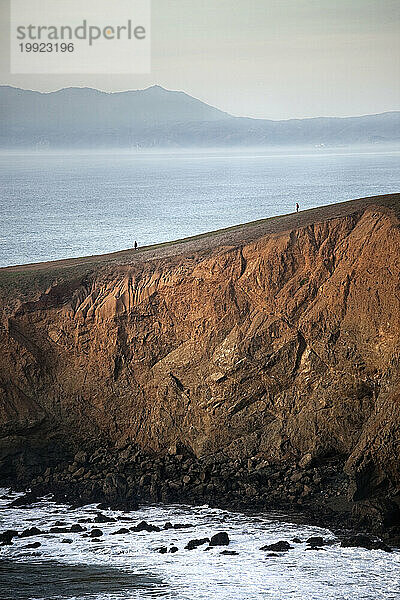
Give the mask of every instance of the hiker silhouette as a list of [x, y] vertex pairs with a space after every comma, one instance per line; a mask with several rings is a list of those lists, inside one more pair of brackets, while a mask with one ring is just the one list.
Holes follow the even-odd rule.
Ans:
[[296, 212], [299, 212], [299, 205], [300, 204], [296, 203]]

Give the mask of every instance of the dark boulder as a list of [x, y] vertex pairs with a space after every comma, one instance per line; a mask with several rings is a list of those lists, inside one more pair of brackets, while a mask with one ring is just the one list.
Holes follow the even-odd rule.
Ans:
[[70, 544], [73, 543], [73, 540], [69, 538], [65, 538], [61, 540], [61, 544], [62, 543]]
[[102, 530], [96, 528], [92, 530], [89, 535], [90, 535], [91, 538], [96, 538], [102, 536], [103, 534]]
[[110, 535], [128, 534], [130, 533], [129, 529], [125, 528], [120, 528], [120, 529], [113, 532], [112, 531]]
[[266, 551], [281, 552], [285, 552], [293, 548], [287, 541], [278, 541], [278, 542], [268, 545], [266, 545], [260, 548], [261, 550]]
[[169, 552], [172, 553], [176, 553], [178, 551], [178, 547], [174, 546], [172, 546], [171, 548], [170, 546]]
[[20, 535], [21, 538], [24, 538], [41, 534], [45, 532], [43, 532], [39, 529], [35, 527], [31, 527], [23, 531]]
[[319, 547], [325, 544], [324, 540], [322, 537], [318, 536], [313, 536], [315, 537], [311, 537], [306, 540], [306, 543], [311, 546], [317, 546]]
[[209, 543], [211, 539], [207, 538], [202, 538], [200, 539], [196, 539], [190, 540], [186, 546], [185, 545], [185, 549], [190, 550], [192, 550], [206, 543]]
[[115, 509], [124, 510], [137, 510], [138, 506], [137, 499], [124, 476], [116, 473], [108, 473], [105, 478], [102, 488], [105, 500], [102, 504], [103, 507], [109, 506]]
[[359, 534], [344, 538], [341, 543], [341, 547], [347, 548], [348, 547], [358, 547], [367, 549], [372, 550], [382, 550], [386, 552], [390, 552], [393, 550], [382, 541], [378, 539], [374, 539], [364, 534]]
[[225, 550], [219, 553], [222, 555], [224, 555], [231, 556], [240, 554], [236, 551]]
[[103, 485], [103, 490], [107, 497], [119, 499], [124, 499], [127, 493], [128, 487], [126, 480], [123, 476], [113, 473], [108, 473], [105, 478]]
[[117, 520], [116, 519], [112, 517], [108, 517], [102, 513], [98, 512], [100, 513], [97, 513], [93, 520], [93, 522], [98, 523], [109, 523], [114, 522]]
[[11, 544], [14, 537], [18, 537], [18, 532], [15, 530], [5, 530], [4, 532], [0, 533], [0, 544], [5, 545], [9, 545]]
[[18, 507], [22, 508], [30, 505], [38, 501], [38, 499], [37, 495], [32, 492], [27, 492], [22, 496], [16, 499], [10, 503], [9, 507], [14, 507], [12, 508]]
[[80, 524], [74, 524], [70, 527], [69, 532], [74, 533], [78, 533], [82, 532], [86, 530], [86, 528], [81, 526]]
[[80, 451], [74, 455], [74, 462], [78, 464], [79, 465], [84, 465], [86, 464], [88, 460], [88, 456], [86, 452], [84, 451]]
[[39, 542], [35, 542], [28, 544], [23, 548], [27, 549], [35, 549], [41, 546], [41, 543]]
[[157, 552], [160, 552], [158, 553], [164, 554], [168, 552], [168, 551], [167, 547], [163, 546], [158, 548], [157, 547]]
[[230, 542], [228, 534], [225, 532], [219, 532], [211, 537], [210, 544], [210, 546], [224, 546], [229, 545]]
[[142, 521], [137, 525], [135, 526], [130, 528], [131, 531], [138, 532], [144, 532], [142, 531], [151, 532], [157, 532], [161, 531], [160, 527], [150, 524], [149, 525], [146, 521]]

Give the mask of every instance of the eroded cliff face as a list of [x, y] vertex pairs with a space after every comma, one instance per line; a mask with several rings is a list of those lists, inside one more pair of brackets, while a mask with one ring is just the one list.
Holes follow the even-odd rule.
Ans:
[[39, 296], [4, 314], [1, 332], [0, 410], [2, 460], [9, 471], [10, 457], [17, 456], [21, 448], [58, 446], [73, 450], [134, 443], [145, 450], [165, 455], [178, 443], [190, 448], [198, 458], [221, 452], [231, 460], [255, 457], [273, 463], [295, 462], [309, 452], [315, 461], [330, 456], [343, 456], [356, 511], [387, 502], [390, 525], [396, 524], [400, 486], [399, 433], [400, 401], [400, 227], [395, 213], [379, 203], [357, 211], [238, 244], [160, 259], [94, 268], [84, 277], [51, 286]]

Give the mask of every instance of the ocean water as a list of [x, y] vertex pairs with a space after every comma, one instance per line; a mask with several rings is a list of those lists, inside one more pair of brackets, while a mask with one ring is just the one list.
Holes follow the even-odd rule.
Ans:
[[[389, 554], [379, 550], [371, 551], [359, 548], [341, 548], [337, 539], [329, 530], [286, 522], [283, 515], [244, 515], [208, 507], [168, 506], [149, 506], [133, 512], [102, 511], [118, 520], [113, 523], [84, 525], [90, 530], [98, 527], [104, 532], [97, 542], [79, 533], [56, 534], [48, 533], [26, 538], [14, 538], [12, 545], [0, 547], [0, 600], [132, 600], [156, 599], [177, 600], [394, 600], [399, 598], [400, 580], [400, 550]], [[1, 530], [10, 529], [22, 530], [34, 526], [46, 532], [59, 519], [70, 525], [83, 518], [92, 518], [97, 514], [94, 505], [74, 509], [45, 499], [26, 509], [7, 508], [16, 493], [0, 499]], [[207, 537], [224, 530], [230, 537], [229, 550], [238, 553], [232, 556], [220, 554], [226, 547], [208, 548], [208, 543], [190, 551], [183, 548], [190, 539]], [[121, 527], [128, 528], [143, 520], [161, 527], [167, 522], [193, 524], [186, 529], [112, 535]], [[277, 556], [269, 556], [260, 546], [286, 539], [294, 548]], [[322, 550], [306, 550], [306, 538], [320, 534], [329, 544]], [[175, 553], [159, 554], [160, 546], [179, 548]], [[33, 542], [40, 542], [40, 547], [32, 549], [26, 547]], [[294, 537], [299, 537], [302, 543], [291, 543]]]
[[258, 152], [206, 153], [197, 154], [73, 153], [0, 154], [0, 266], [104, 253], [132, 247], [136, 239], [140, 245], [163, 242], [275, 215], [292, 212], [297, 201], [303, 209], [360, 197], [400, 191], [400, 152], [395, 150], [377, 152], [374, 148], [355, 152], [341, 150], [295, 154]]
[[[136, 239], [141, 245], [171, 240], [256, 219], [292, 212], [297, 201], [303, 209], [359, 197], [400, 191], [400, 152], [338, 152], [334, 153], [284, 154], [249, 153], [172, 155], [104, 154], [64, 154], [0, 155], [0, 266], [108, 252], [131, 247]], [[400, 593], [400, 551], [390, 553], [343, 547], [329, 530], [287, 522], [285, 515], [254, 515], [234, 513], [206, 507], [146, 506], [132, 513], [104, 511], [118, 521], [98, 525], [105, 535], [95, 542], [79, 533], [49, 534], [14, 540], [12, 546], [0, 546], [0, 600], [141, 600], [158, 598], [172, 600], [396, 600]], [[69, 525], [95, 515], [95, 506], [72, 509], [46, 499], [26, 509], [9, 508], [10, 501], [17, 496], [0, 490], [0, 531], [36, 526], [45, 532], [58, 520], [65, 520]], [[232, 539], [228, 549], [239, 553], [231, 556], [221, 554], [222, 548], [187, 550], [183, 548], [190, 539], [206, 537], [225, 530]], [[192, 528], [148, 533], [111, 534], [121, 527], [130, 527], [143, 519], [160, 526], [166, 522], [194, 524]], [[269, 556], [259, 547], [280, 540], [291, 541], [295, 536], [304, 541], [278, 556]], [[305, 539], [318, 534], [332, 542], [320, 551], [306, 550]], [[177, 553], [159, 554], [159, 546], [177, 546]], [[36, 549], [26, 547], [36, 540], [42, 544]]]

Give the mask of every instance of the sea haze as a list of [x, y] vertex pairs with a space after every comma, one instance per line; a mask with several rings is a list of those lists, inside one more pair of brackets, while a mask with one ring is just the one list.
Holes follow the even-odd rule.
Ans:
[[28, 263], [109, 252], [132, 247], [135, 240], [141, 245], [163, 242], [262, 218], [293, 212], [295, 203], [299, 202], [301, 210], [355, 198], [399, 191], [400, 166], [398, 150], [377, 151], [372, 147], [353, 152], [346, 150], [281, 153], [237, 151], [168, 154], [122, 153], [63, 153], [0, 154], [1, 215], [0, 266]]

